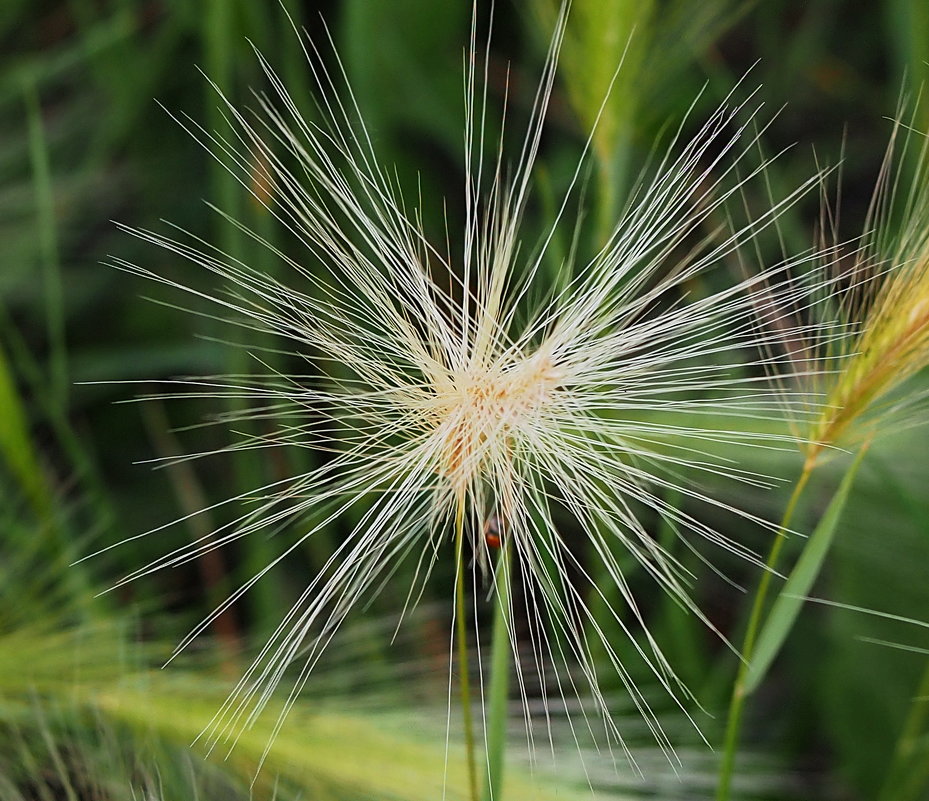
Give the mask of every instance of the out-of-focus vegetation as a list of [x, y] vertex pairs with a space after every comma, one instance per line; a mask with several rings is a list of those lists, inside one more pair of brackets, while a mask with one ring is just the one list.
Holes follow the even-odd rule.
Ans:
[[[222, 616], [178, 661], [158, 671], [174, 643], [231, 591], [287, 546], [287, 527], [100, 595], [121, 576], [229, 519], [227, 506], [73, 565], [86, 554], [311, 465], [313, 452], [247, 452], [153, 468], [141, 461], [228, 445], [222, 426], [199, 425], [223, 411], [197, 400], [122, 404], [149, 389], [148, 380], [251, 370], [253, 365], [220, 323], [170, 308], [177, 298], [99, 264], [110, 253], [180, 276], [185, 266], [117, 231], [111, 220], [151, 228], [163, 217], [274, 275], [285, 268], [205, 205], [207, 199], [302, 262], [289, 237], [158, 104], [221, 131], [225, 123], [201, 68], [238, 104], [263, 87], [249, 40], [266, 54], [310, 119], [315, 113], [304, 56], [285, 10], [319, 42], [331, 33], [382, 160], [396, 168], [401, 184], [422, 193], [425, 230], [444, 238], [444, 213], [454, 222], [462, 204], [462, 61], [471, 12], [467, 2], [347, 0], [323, 4], [237, 0], [5, 0], [0, 8], [0, 786], [0, 799], [248, 798], [260, 798], [433, 799], [465, 792], [457, 748], [444, 749], [452, 563], [441, 563], [418, 612], [389, 644], [405, 591], [401, 574], [335, 644], [257, 773], [274, 721], [273, 710], [226, 755], [191, 744], [254, 651], [344, 533], [333, 525]], [[929, 6], [916, 0], [787, 2], [575, 0], [536, 180], [542, 191], [526, 222], [540, 233], [567, 184], [623, 53], [626, 59], [592, 139], [583, 237], [598, 242], [659, 137], [678, 124], [705, 83], [691, 126], [742, 78], [772, 110], [787, 103], [763, 138], [767, 153], [798, 143], [769, 168], [772, 191], [796, 185], [820, 164], [842, 162], [841, 230], [859, 232], [901, 90], [915, 96], [929, 69]], [[926, 630], [894, 620], [826, 605], [808, 605], [748, 713], [737, 797], [916, 800], [929, 794]], [[867, 456], [814, 595], [894, 615], [929, 620], [929, 430], [913, 429], [881, 440]], [[534, 779], [526, 759], [508, 775], [507, 799], [585, 798], [591, 783], [606, 797], [704, 798], [712, 796], [715, 756], [668, 706], [668, 731], [683, 760], [675, 775], [607, 679], [642, 773], [575, 740], [566, 720], [552, 721], [557, 760], [537, 743]], [[703, 708], [692, 711], [708, 742], [716, 744], [734, 669], [733, 656], [714, 634], [659, 595], [645, 612], [654, 635]], [[509, 94], [508, 115], [516, 122], [528, 113], [556, 5], [552, 0], [497, 5], [489, 66], [491, 99]], [[695, 596], [715, 626], [737, 643], [746, 612], [745, 595], [716, 578], [695, 555], [678, 554], [697, 577]], [[794, 528], [810, 531], [846, 463], [839, 455], [817, 475]], [[784, 216], [779, 231], [797, 251], [814, 241], [817, 197]], [[793, 480], [800, 454], [760, 454], [752, 468]], [[773, 490], [742, 501], [776, 519], [786, 496]], [[734, 581], [752, 587], [758, 570], [713, 554]], [[763, 551], [760, 531], [726, 532]], [[514, 700], [513, 751], [526, 742]], [[183, 275], [184, 282], [212, 292], [208, 275]], [[925, 102], [914, 123], [929, 128]]]

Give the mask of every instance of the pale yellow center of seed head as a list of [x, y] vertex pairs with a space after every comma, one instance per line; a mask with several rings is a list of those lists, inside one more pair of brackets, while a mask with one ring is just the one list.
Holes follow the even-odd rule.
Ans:
[[548, 355], [538, 352], [514, 364], [482, 370], [471, 369], [454, 376], [446, 390], [438, 394], [434, 423], [443, 430], [442, 463], [441, 472], [461, 491], [484, 469], [490, 460], [504, 456], [508, 452], [514, 429], [530, 423], [553, 396], [564, 377]]

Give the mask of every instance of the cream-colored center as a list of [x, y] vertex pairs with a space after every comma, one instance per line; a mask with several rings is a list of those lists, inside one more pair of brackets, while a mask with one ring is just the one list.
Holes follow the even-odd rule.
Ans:
[[437, 397], [436, 424], [444, 431], [442, 451], [442, 471], [459, 490], [463, 490], [495, 457], [506, 457], [514, 429], [530, 420], [545, 406], [562, 380], [562, 376], [548, 356], [537, 354], [505, 369], [464, 373], [455, 377], [448, 390]]

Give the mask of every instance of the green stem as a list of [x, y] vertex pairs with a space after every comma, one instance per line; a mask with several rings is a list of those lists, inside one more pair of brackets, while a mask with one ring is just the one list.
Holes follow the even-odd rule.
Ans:
[[772, 576], [785, 540], [785, 535], [804, 489], [812, 472], [813, 464], [807, 461], [790, 497], [776, 536], [769, 552], [753, 603], [741, 650], [742, 656], [729, 705], [723, 753], [715, 801], [729, 801], [745, 698], [745, 682], [761, 620]]
[[597, 217], [597, 244], [602, 245], [606, 243], [612, 231], [616, 224], [615, 209], [617, 205], [616, 166], [610, 153], [600, 154], [597, 163], [598, 212]]
[[919, 797], [919, 793], [929, 776], [929, 762], [923, 760], [919, 763], [914, 763], [913, 758], [929, 717], [929, 661], [927, 663], [914, 699], [896, 744], [890, 769], [879, 797], [880, 801], [889, 801], [893, 799], [908, 801]]
[[455, 523], [455, 545], [457, 569], [455, 590], [456, 606], [456, 631], [460, 694], [466, 750], [466, 757], [471, 801], [478, 801], [478, 787], [475, 757], [475, 746], [471, 702], [465, 601], [466, 591], [466, 578], [464, 544], [464, 498], [459, 498]]
[[[244, 39], [244, 29], [249, 29], [242, 17], [246, 6], [241, 0], [209, 0], [203, 7], [201, 35], [207, 74], [222, 94], [232, 102], [240, 95], [244, 69], [237, 60], [235, 45]], [[262, 219], [263, 208], [250, 215], [252, 209], [243, 201], [248, 197], [236, 176], [225, 167], [229, 159], [216, 144], [209, 165], [210, 195], [223, 212], [247, 225], [259, 235], [271, 241], [270, 220]], [[270, 253], [229, 222], [214, 215], [215, 226], [214, 235], [221, 251], [232, 259], [253, 260], [267, 266], [275, 263]], [[234, 462], [234, 479], [239, 491], [247, 491], [270, 482], [269, 451], [241, 451]], [[252, 588], [247, 601], [249, 615], [261, 626], [274, 619], [283, 602], [279, 587], [273, 582], [259, 581]], [[242, 582], [258, 573], [275, 558], [275, 546], [269, 537], [252, 537], [245, 543], [236, 570]], [[212, 85], [204, 83], [210, 126], [217, 136], [235, 140], [234, 126], [224, 116], [223, 101]], [[248, 398], [232, 397], [228, 401], [229, 410], [246, 436], [262, 436], [261, 423], [250, 419], [252, 410]], [[227, 348], [226, 371], [233, 375], [247, 375], [253, 372], [255, 361], [244, 348]], [[260, 348], [269, 341], [265, 339], [257, 343]], [[309, 540], [315, 546], [316, 536]], [[256, 30], [252, 34], [262, 39]]]
[[27, 83], [24, 89], [29, 137], [29, 147], [36, 207], [37, 229], [37, 243], [44, 283], [50, 367], [50, 389], [59, 407], [64, 410], [67, 404], [68, 387], [64, 292], [61, 274], [54, 205], [54, 193], [49, 156], [37, 88], [34, 83]]
[[509, 540], [505, 539], [501, 551], [495, 576], [496, 606], [493, 626], [491, 659], [490, 700], [487, 734], [487, 774], [484, 788], [483, 801], [501, 801], [505, 757], [508, 710], [510, 657], [511, 569], [512, 556]]

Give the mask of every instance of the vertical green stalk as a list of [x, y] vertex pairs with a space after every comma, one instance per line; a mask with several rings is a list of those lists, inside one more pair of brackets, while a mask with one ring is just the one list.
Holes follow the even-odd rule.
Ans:
[[283, 83], [287, 87], [293, 101], [303, 116], [309, 120], [312, 113], [311, 99], [314, 93], [309, 78], [309, 71], [306, 56], [300, 44], [305, 24], [301, 0], [281, 0], [283, 11], [280, 29], [276, 34], [284, 41], [291, 41], [290, 46], [282, 49], [282, 71]]
[[925, 736], [929, 717], [929, 661], [927, 661], [919, 686], [895, 747], [891, 765], [879, 797], [880, 801], [915, 801], [920, 797], [920, 792], [929, 778], [929, 761], [923, 759], [918, 762], [914, 761], [921, 739]]
[[[210, 512], [199, 513], [210, 507], [196, 472], [188, 460], [180, 460], [174, 463], [168, 460], [167, 475], [194, 542], [208, 543], [212, 541], [215, 528]], [[210, 603], [217, 607], [225, 598], [228, 571], [223, 553], [214, 546], [201, 552], [196, 560], [197, 569]], [[176, 458], [182, 451], [171, 431], [170, 423], [163, 404], [153, 401], [143, 406], [144, 422], [159, 458], [169, 460]], [[220, 648], [221, 666], [224, 674], [232, 678], [237, 672], [235, 659], [238, 653], [240, 634], [234, 608], [227, 608], [213, 619], [211, 628], [215, 633]]]
[[[226, 97], [234, 102], [239, 94], [237, 80], [240, 74], [235, 50], [245, 38], [242, 21], [243, 6], [236, 0], [210, 0], [203, 16], [202, 36], [208, 75]], [[224, 155], [218, 154], [218, 160], [212, 160], [210, 173], [211, 193], [217, 204], [225, 213], [262, 233], [260, 217], [264, 210], [257, 211], [258, 219], [249, 216], [250, 210], [244, 201], [247, 196], [236, 177], [226, 168]], [[273, 582], [260, 581], [250, 590], [248, 602], [252, 616], [259, 626], [275, 618], [281, 605], [278, 589]], [[246, 451], [238, 454], [235, 463], [236, 485], [243, 490], [260, 487], [267, 482], [267, 467], [262, 453]], [[239, 568], [243, 577], [251, 577], [269, 564], [276, 555], [270, 539], [258, 536], [249, 538], [243, 546]], [[254, 243], [237, 227], [217, 218], [216, 238], [222, 251], [231, 257], [247, 262], [255, 250]], [[210, 127], [221, 137], [232, 138], [231, 128], [222, 111], [223, 101], [208, 84], [206, 90]], [[241, 348], [231, 348], [226, 367], [231, 375], [244, 375], [250, 373], [253, 365], [247, 353]], [[230, 410], [235, 414], [248, 415], [249, 401], [239, 398], [229, 399]], [[246, 419], [238, 422], [239, 429], [247, 434], [256, 434], [256, 426]], [[268, 253], [262, 251], [260, 257], [268, 261]]]
[[[929, 7], [924, 3], [907, 0], [889, 0], [884, 6], [892, 54], [898, 72], [897, 79], [892, 85], [898, 85], [904, 81], [908, 89], [917, 89], [925, 82], [927, 58], [929, 60]], [[915, 110], [920, 118], [915, 124], [923, 131], [929, 120], [929, 114], [924, 103], [919, 103]]]
[[[658, 630], [666, 632], [666, 636], [657, 638], [669, 644], [665, 652], [684, 684], [694, 686], [704, 673], [702, 625], [686, 606], [673, 593], [663, 593], [660, 609], [657, 618]], [[678, 559], [684, 569], [688, 569], [687, 554], [680, 551], [678, 531], [671, 518], [660, 514], [657, 523], [657, 539], [660, 547], [667, 553]], [[668, 510], [683, 511], [684, 499], [683, 491], [674, 487], [668, 487], [661, 497]]]
[[471, 702], [465, 601], [466, 591], [466, 578], [464, 544], [464, 526], [465, 506], [464, 497], [460, 496], [458, 501], [455, 522], [455, 556], [457, 565], [455, 591], [456, 607], [455, 616], [460, 695], [466, 751], [466, 757], [471, 801], [479, 801], [475, 756], [475, 746]]
[[[621, 194], [625, 191], [632, 148], [632, 126], [627, 120], [619, 120], [617, 132], [612, 137], [609, 147], [601, 146], [595, 150], [597, 185], [596, 246], [600, 247], [608, 241], [616, 226], [620, 210]], [[627, 101], [630, 107], [629, 114], [631, 115], [634, 98], [630, 97]]]
[[716, 796], [716, 801], [729, 801], [745, 699], [745, 682], [759, 629], [772, 576], [785, 540], [785, 534], [790, 524], [798, 503], [813, 470], [813, 464], [807, 460], [791, 495], [770, 551], [755, 595], [741, 649], [742, 656], [729, 705], [723, 753]]
[[[234, 33], [232, 14], [237, 4], [228, 0], [212, 0], [207, 4], [206, 12], [202, 17], [202, 35], [207, 74], [223, 94], [230, 98], [233, 87], [235, 75], [233, 55], [231, 51], [231, 43]], [[238, 193], [235, 180], [220, 163], [211, 165], [212, 191], [222, 208], [229, 214], [234, 214], [238, 205]], [[210, 125], [214, 130], [225, 134], [227, 126], [221, 109], [222, 101], [210, 86], [205, 86], [206, 99]], [[237, 238], [237, 233], [230, 232], [225, 238]]]
[[67, 361], [64, 300], [55, 220], [54, 201], [50, 164], [37, 89], [33, 82], [28, 81], [24, 88], [24, 95], [28, 127], [30, 159], [35, 197], [37, 224], [37, 244], [44, 282], [47, 332], [50, 356], [50, 377], [49, 388], [58, 408], [63, 410], [67, 403]]
[[596, 246], [603, 246], [609, 238], [616, 224], [616, 210], [618, 206], [618, 191], [615, 160], [610, 153], [598, 153], [596, 157], [597, 193], [597, 205]]
[[[31, 78], [26, 80], [23, 90], [28, 130], [30, 163], [35, 200], [37, 249], [44, 288], [46, 326], [49, 354], [48, 380], [40, 389], [47, 394], [52, 419], [67, 419], [68, 381], [64, 292], [62, 283], [50, 159], [37, 86]], [[78, 608], [85, 609], [93, 595], [83, 569], [66, 569], [73, 559], [74, 543], [66, 531], [53, 502], [51, 483], [45, 476], [30, 437], [28, 418], [21, 405], [17, 410], [18, 395], [12, 371], [7, 365], [5, 356], [0, 353], [0, 411], [9, 419], [0, 428], [0, 449], [16, 471], [29, 500], [41, 518], [42, 526], [36, 531], [50, 545], [52, 558], [63, 566], [63, 575]]]
[[495, 575], [495, 593], [497, 602], [493, 625], [491, 659], [490, 700], [487, 728], [487, 774], [484, 788], [483, 801], [500, 801], [502, 794], [508, 712], [510, 656], [511, 651], [510, 638], [511, 584], [512, 555], [509, 539], [504, 539]]

